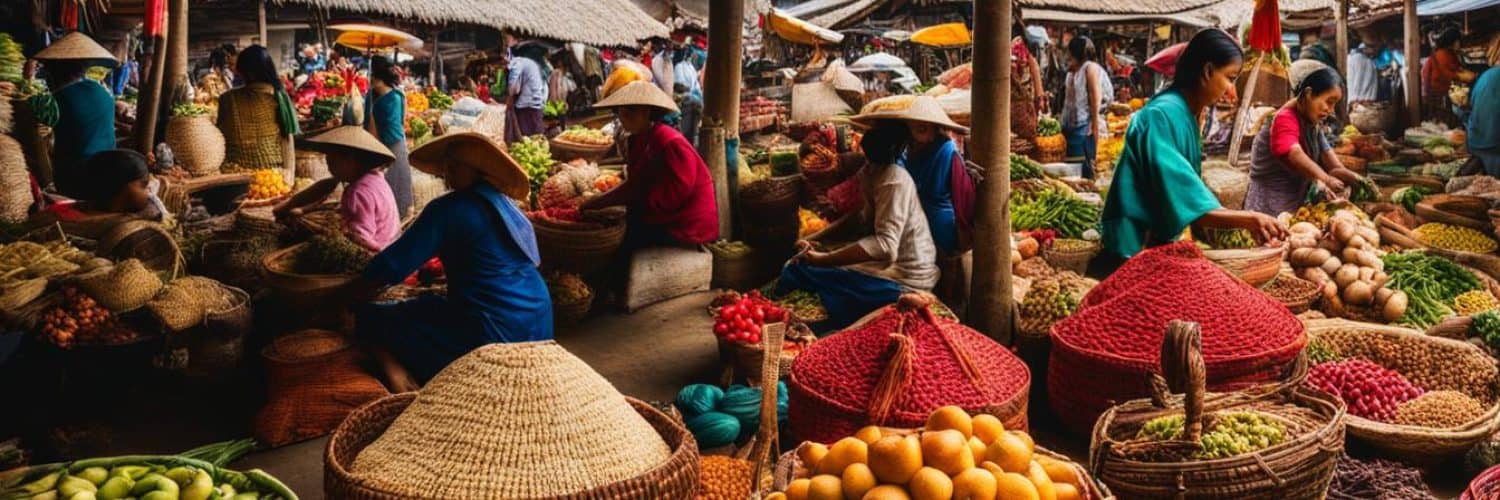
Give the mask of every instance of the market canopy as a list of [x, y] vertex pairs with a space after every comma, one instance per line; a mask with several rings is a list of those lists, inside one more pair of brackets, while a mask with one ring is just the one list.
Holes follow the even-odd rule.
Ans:
[[668, 37], [671, 31], [665, 25], [650, 16], [630, 0], [450, 0], [432, 1], [410, 0], [271, 0], [278, 5], [294, 4], [360, 13], [373, 13], [408, 19], [430, 24], [462, 23], [493, 27], [522, 35], [608, 46], [635, 46], [639, 40], [652, 37]]
[[925, 45], [940, 47], [962, 46], [972, 44], [972, 38], [970, 32], [963, 22], [955, 22], [936, 25], [920, 29], [910, 35], [910, 41]]
[[382, 50], [394, 48], [422, 48], [422, 41], [414, 35], [395, 29], [376, 25], [357, 23], [350, 24], [333, 24], [328, 28], [342, 32], [334, 43], [362, 51]]
[[1488, 8], [1500, 7], [1500, 0], [1425, 0], [1417, 3], [1417, 11], [1419, 16], [1432, 16], [1458, 14]]
[[781, 38], [790, 42], [805, 45], [836, 44], [842, 42], [844, 35], [840, 33], [808, 22], [788, 14], [780, 9], [772, 9], [767, 18], [767, 28]]

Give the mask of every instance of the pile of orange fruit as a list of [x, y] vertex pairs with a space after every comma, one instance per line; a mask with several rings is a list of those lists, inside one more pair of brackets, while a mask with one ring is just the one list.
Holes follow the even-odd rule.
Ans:
[[248, 198], [252, 200], [263, 200], [275, 198], [288, 194], [290, 189], [281, 173], [273, 169], [264, 169], [253, 172]]
[[957, 406], [946, 406], [931, 413], [923, 429], [901, 430], [868, 426], [830, 446], [807, 442], [796, 451], [801, 462], [786, 490], [770, 494], [766, 500], [942, 500], [953, 499], [1080, 500], [1086, 498], [1087, 489], [1072, 464], [1037, 453], [1033, 439], [1025, 432], [1005, 429], [999, 418], [985, 414], [972, 416]]

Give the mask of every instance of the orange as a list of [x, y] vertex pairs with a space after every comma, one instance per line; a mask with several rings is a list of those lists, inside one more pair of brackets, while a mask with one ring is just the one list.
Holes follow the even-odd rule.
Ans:
[[983, 441], [977, 435], [969, 438], [968, 444], [975, 464], [981, 463], [985, 460], [986, 450], [987, 447]]
[[994, 474], [982, 468], [971, 468], [961, 473], [953, 478], [954, 487], [953, 500], [995, 500], [997, 492], [997, 481]]
[[869, 467], [862, 463], [855, 463], [844, 469], [841, 479], [843, 496], [845, 500], [860, 500], [868, 491], [876, 486], [877, 482]]
[[997, 478], [1002, 475], [1006, 473], [1002, 468], [993, 462], [986, 461], [981, 463], [979, 467], [989, 472]]
[[972, 418], [973, 435], [977, 437], [984, 443], [989, 443], [998, 438], [1001, 433], [1006, 432], [1003, 423], [995, 416], [988, 414], [979, 414]]
[[997, 485], [997, 497], [1009, 500], [1041, 500], [1036, 488], [1026, 476], [1015, 473], [1006, 473], [996, 477]]
[[1027, 432], [1016, 430], [1010, 430], [1005, 433], [1013, 435], [1025, 442], [1027, 450], [1035, 450], [1035, 443], [1032, 437]]
[[1045, 457], [1038, 456], [1037, 460], [1042, 466], [1050, 479], [1055, 483], [1077, 484], [1078, 480], [1076, 472], [1072, 466], [1068, 463]]
[[1056, 500], [1083, 500], [1084, 496], [1075, 485], [1067, 483], [1054, 483]]
[[861, 500], [911, 500], [911, 497], [905, 489], [899, 486], [891, 485], [880, 485], [868, 491]]
[[812, 442], [807, 442], [797, 449], [797, 455], [803, 465], [810, 470], [816, 470], [818, 465], [828, 453], [828, 447], [820, 443]]
[[786, 494], [782, 492], [772, 492], [765, 497], [764, 500], [788, 500]]
[[868, 444], [872, 444], [881, 438], [882, 434], [878, 426], [866, 426], [855, 433], [853, 436]]
[[934, 411], [927, 420], [925, 427], [926, 431], [949, 430], [955, 430], [960, 432], [967, 440], [973, 433], [972, 419], [966, 411], [957, 406], [944, 406]]
[[811, 479], [808, 494], [808, 500], [844, 500], [840, 477], [831, 475], [818, 475]]
[[908, 488], [913, 500], [948, 500], [952, 498], [954, 486], [952, 480], [948, 475], [937, 469], [929, 467], [924, 467], [911, 478]]
[[1032, 449], [1028, 444], [1014, 433], [1008, 432], [989, 445], [986, 450], [986, 460], [993, 462], [1007, 472], [1019, 473], [1028, 471], [1033, 454]]
[[816, 469], [818, 474], [826, 474], [838, 477], [848, 465], [856, 463], [867, 463], [868, 455], [868, 446], [865, 442], [853, 437], [846, 437], [835, 443]]
[[788, 500], [807, 500], [809, 492], [811, 479], [796, 479], [789, 483], [785, 491]]
[[906, 484], [923, 465], [923, 454], [919, 440], [916, 435], [901, 436], [891, 435], [885, 436], [869, 447], [868, 454], [868, 463], [876, 478], [882, 483], [902, 485]]
[[967, 438], [958, 431], [950, 430], [930, 431], [922, 432], [921, 445], [923, 461], [925, 465], [939, 470], [948, 475], [955, 475], [974, 466], [973, 453], [968, 444]]
[[1032, 461], [1029, 466], [1027, 477], [1035, 487], [1038, 493], [1040, 500], [1056, 500], [1056, 492], [1054, 483], [1047, 474], [1044, 468], [1037, 461]]

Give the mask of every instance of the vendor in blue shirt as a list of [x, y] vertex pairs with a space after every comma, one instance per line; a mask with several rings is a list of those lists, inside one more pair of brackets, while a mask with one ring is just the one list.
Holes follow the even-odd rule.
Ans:
[[94, 154], [116, 148], [115, 121], [115, 98], [100, 82], [84, 77], [88, 68], [96, 66], [113, 66], [117, 63], [112, 54], [82, 33], [74, 32], [36, 54], [35, 59], [42, 62], [57, 108], [57, 120], [54, 126], [53, 182], [59, 193], [71, 198], [81, 198], [92, 192], [89, 177], [83, 173], [84, 162]]
[[508, 68], [508, 82], [506, 86], [507, 110], [505, 138], [506, 142], [512, 144], [519, 142], [522, 138], [545, 133], [545, 125], [543, 108], [549, 97], [547, 82], [550, 76], [551, 69], [545, 59], [548, 48], [535, 40], [518, 44], [514, 49]]
[[529, 183], [520, 165], [489, 138], [476, 133], [447, 134], [411, 152], [410, 161], [415, 168], [443, 178], [452, 191], [432, 201], [400, 238], [374, 257], [361, 278], [343, 290], [345, 299], [371, 298], [382, 287], [399, 283], [434, 256], [441, 258], [448, 281], [447, 295], [426, 295], [400, 302], [363, 304], [355, 307], [356, 336], [374, 345], [395, 393], [416, 389], [458, 357], [489, 343], [547, 340], [553, 337], [552, 304], [538, 267], [540, 260], [532, 225], [512, 200], [528, 198]]

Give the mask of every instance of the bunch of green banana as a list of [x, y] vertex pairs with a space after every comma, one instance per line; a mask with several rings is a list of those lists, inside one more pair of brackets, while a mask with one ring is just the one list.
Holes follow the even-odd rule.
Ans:
[[1017, 181], [1027, 179], [1042, 178], [1043, 172], [1039, 164], [1024, 156], [1012, 153], [1009, 158], [1010, 172], [1010, 181]]
[[1082, 199], [1060, 190], [1053, 189], [1044, 191], [1030, 198], [1012, 198], [1011, 202], [1012, 226], [1013, 230], [1031, 230], [1048, 228], [1057, 230], [1060, 235], [1067, 238], [1081, 238], [1084, 232], [1095, 227], [1099, 223], [1100, 211], [1098, 207]]
[[41, 124], [49, 126], [55, 126], [60, 118], [60, 112], [54, 97], [49, 93], [39, 93], [32, 96], [28, 101], [36, 119]]
[[20, 84], [24, 82], [23, 69], [25, 61], [21, 44], [8, 33], [0, 33], [0, 81], [5, 81]]

